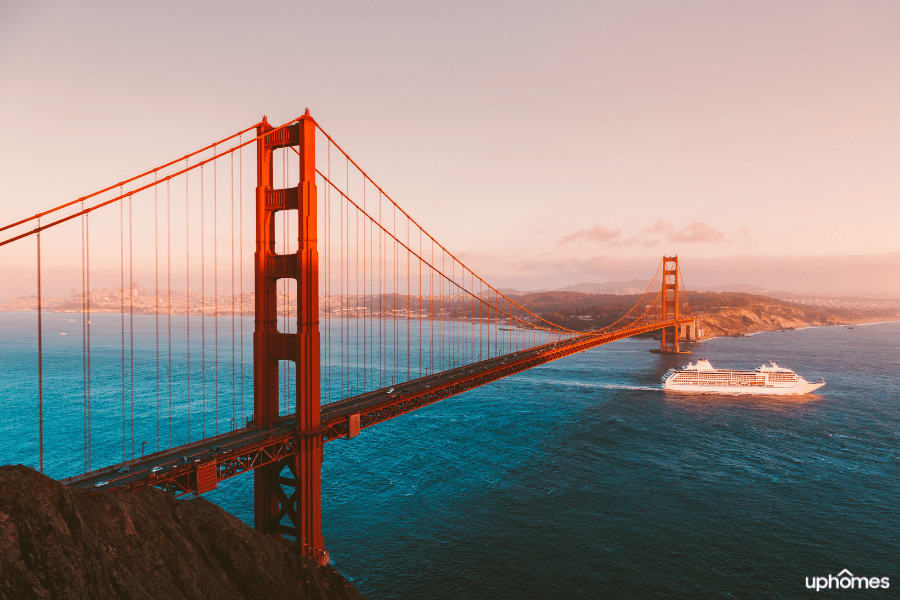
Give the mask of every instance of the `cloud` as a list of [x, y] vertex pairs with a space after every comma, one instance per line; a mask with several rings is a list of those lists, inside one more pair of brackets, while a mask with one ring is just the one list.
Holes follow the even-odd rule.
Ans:
[[663, 219], [658, 219], [652, 224], [644, 229], [643, 232], [653, 234], [663, 234], [672, 230], [674, 226], [671, 222], [667, 222], [662, 220]]
[[[621, 229], [612, 229], [605, 226], [598, 226], [588, 229], [582, 229], [566, 235], [559, 239], [557, 246], [563, 246], [574, 241], [583, 240], [607, 246], [641, 246], [646, 248], [673, 243], [688, 243], [707, 244], [731, 241], [722, 230], [703, 222], [694, 221], [687, 225], [677, 228], [672, 222], [659, 219], [642, 229], [639, 234], [624, 238]], [[746, 241], [752, 241], [747, 227], [737, 230]]]
[[696, 243], [714, 243], [723, 241], [725, 238], [724, 232], [709, 225], [698, 221], [694, 221], [687, 226], [672, 232], [668, 237], [669, 241], [675, 242]]
[[621, 237], [621, 229], [611, 229], [607, 227], [599, 225], [589, 229], [582, 229], [564, 236], [559, 240], [558, 245], [564, 245], [577, 240], [585, 240], [602, 244], [610, 244], [618, 242]]

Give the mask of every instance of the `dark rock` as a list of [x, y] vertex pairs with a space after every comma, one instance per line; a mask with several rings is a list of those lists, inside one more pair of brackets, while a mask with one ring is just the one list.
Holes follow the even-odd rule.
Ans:
[[320, 567], [305, 559], [292, 544], [259, 533], [205, 499], [179, 500], [152, 488], [138, 493], [69, 488], [25, 466], [0, 466], [0, 599], [97, 599], [244, 599], [309, 598], [335, 600], [362, 598], [356, 589], [330, 566]]

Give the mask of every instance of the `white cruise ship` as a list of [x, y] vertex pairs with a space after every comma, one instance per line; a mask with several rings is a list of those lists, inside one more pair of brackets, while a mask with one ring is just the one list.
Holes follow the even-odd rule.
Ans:
[[664, 374], [661, 379], [664, 389], [677, 391], [780, 395], [807, 394], [825, 385], [825, 381], [810, 383], [789, 369], [780, 367], [772, 361], [768, 367], [764, 365], [751, 371], [744, 371], [713, 368], [708, 360], [702, 359], [695, 364], [689, 364], [679, 369], [671, 369]]

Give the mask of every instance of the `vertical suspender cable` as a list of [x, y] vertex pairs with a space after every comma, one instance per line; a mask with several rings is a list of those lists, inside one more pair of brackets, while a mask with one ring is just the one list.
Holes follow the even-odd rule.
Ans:
[[[191, 395], [190, 376], [191, 374], [190, 365], [190, 264], [189, 241], [190, 237], [189, 214], [189, 172], [185, 172], [185, 186], [186, 230], [185, 234], [186, 248], [186, 281], [187, 285], [186, 298], [186, 377], [187, 411], [187, 442], [190, 443], [191, 429]], [[188, 162], [185, 158], [185, 167], [187, 168]]]
[[[374, 295], [374, 241], [373, 236], [375, 231], [372, 219], [369, 219], [369, 294], [368, 298], [369, 334], [367, 347], [374, 343], [374, 320], [375, 316]], [[374, 366], [370, 364], [369, 367], [370, 379], [369, 386], [374, 389]], [[370, 346], [368, 361], [374, 362], [374, 348]]]
[[393, 338], [394, 358], [393, 372], [396, 380], [399, 381], [399, 362], [400, 358], [399, 351], [399, 333], [397, 316], [398, 300], [398, 292], [399, 248], [397, 242], [396, 212], [396, 206], [393, 207], [393, 216], [392, 237], [391, 241], [393, 250], [393, 275], [394, 283], [393, 306], [394, 340]]
[[[374, 344], [374, 320], [375, 316], [374, 295], [374, 241], [373, 236], [375, 232], [373, 221], [370, 218], [369, 223], [369, 312], [369, 344]], [[370, 365], [370, 376], [371, 378], [370, 387], [375, 389], [374, 376], [374, 365]], [[369, 354], [369, 361], [374, 363], [374, 347], [370, 347]]]
[[133, 307], [134, 290], [133, 275], [133, 221], [132, 198], [130, 195], [128, 199], [129, 205], [129, 313], [129, 339], [130, 347], [129, 351], [130, 395], [130, 425], [131, 447], [131, 458], [134, 460], [134, 374]]
[[[159, 347], [159, 273], [158, 206], [158, 187], [154, 185], [154, 234], [155, 256], [155, 314], [156, 336], [156, 394], [157, 398], [156, 423], [157, 451], [160, 451], [160, 370]], [[154, 180], [158, 180], [158, 174], [154, 172]]]
[[[83, 425], [84, 447], [83, 452], [84, 468], [84, 472], [88, 473], [87, 464], [88, 440], [87, 420], [88, 416], [87, 403], [87, 354], [86, 345], [87, 341], [86, 308], [86, 291], [85, 278], [86, 274], [85, 265], [85, 215], [81, 215], [81, 228], [82, 246], [81, 250], [82, 272], [82, 329], [83, 351]], [[83, 201], [82, 203], [82, 212], [83, 210]]]
[[[362, 276], [363, 288], [363, 303], [364, 309], [363, 314], [363, 318], [370, 317], [367, 308], [368, 303], [366, 293], [366, 274], [367, 270], [366, 261], [366, 229], [367, 221], [364, 217], [362, 234], [363, 270]], [[366, 329], [370, 319], [363, 320], [363, 375], [362, 394], [368, 390], [369, 376], [369, 369], [367, 359], [367, 351], [368, 343], [366, 339]], [[366, 208], [366, 180], [363, 176], [363, 212], [367, 215]], [[368, 225], [371, 226], [370, 220]]]
[[91, 311], [90, 288], [89, 219], [89, 213], [85, 215], [85, 257], [86, 269], [87, 325], [87, 438], [87, 471], [90, 472], [92, 465], [92, 389], [91, 366]]
[[[125, 369], [124, 362], [125, 358], [124, 341], [124, 220], [123, 213], [125, 204], [119, 201], [120, 211], [120, 303], [121, 329], [121, 364], [122, 404], [122, 461], [125, 462], [126, 458], [125, 417]], [[120, 185], [120, 196], [122, 190]]]
[[[332, 401], [332, 388], [330, 351], [331, 353], [331, 322], [333, 318], [331, 290], [331, 258], [329, 250], [330, 244], [330, 226], [331, 222], [330, 213], [330, 186], [325, 186], [323, 194], [324, 209], [323, 214], [325, 241], [324, 246], [326, 271], [325, 276], [326, 323], [325, 364], [325, 379], [326, 397], [328, 401]], [[326, 171], [330, 174], [330, 139], [328, 143]]]
[[[355, 312], [354, 316], [356, 349], [354, 359], [356, 366], [355, 381], [357, 390], [361, 393], [359, 371], [360, 364], [359, 355], [359, 288], [359, 211], [354, 209], [354, 269], [355, 267], [354, 280]], [[348, 187], [347, 191], [349, 197], [349, 164], [348, 167]]]
[[434, 374], [434, 368], [433, 364], [434, 358], [434, 322], [435, 318], [434, 309], [434, 293], [433, 289], [434, 273], [434, 242], [432, 239], [430, 246], [431, 246], [429, 270], [429, 296], [430, 306], [429, 310], [430, 330], [430, 353], [429, 358], [430, 372]]
[[422, 319], [423, 317], [422, 294], [422, 231], [419, 227], [419, 250], [418, 254], [419, 258], [418, 262], [419, 270], [419, 292], [418, 297], [419, 303], [418, 318], [419, 332], [418, 336], [419, 348], [418, 352], [419, 366], [418, 376], [422, 377]]
[[38, 371], [39, 437], [39, 456], [40, 472], [44, 473], [43, 446], [43, 372], [42, 339], [42, 306], [41, 273], [40, 221], [38, 218], [37, 247], [37, 296], [38, 330]]
[[234, 228], [235, 224], [234, 213], [234, 159], [233, 151], [230, 155], [230, 176], [231, 198], [231, 208], [230, 212], [231, 222], [231, 289], [232, 345], [232, 383], [231, 387], [232, 391], [232, 424], [235, 424], [236, 410], [236, 361], [235, 310], [235, 277], [234, 270], [235, 266], [234, 255]]
[[[346, 388], [345, 397], [349, 397], [352, 388], [351, 381], [350, 327], [348, 315], [350, 308], [350, 273], [349, 269], [350, 263], [350, 235], [349, 231], [351, 206], [347, 198], [346, 193], [348, 191], [349, 183], [348, 178], [345, 182], [345, 195], [343, 196], [344, 214], [344, 255], [345, 293], [347, 299], [345, 309], [343, 323], [344, 323], [345, 343], [346, 347], [345, 354]], [[349, 164], [345, 170], [345, 175], [349, 173]]]
[[[326, 349], [329, 399], [334, 400], [339, 379], [336, 377], [334, 361], [338, 361], [333, 349], [334, 340], [336, 335], [333, 330], [337, 317], [336, 309], [338, 305], [335, 299], [335, 281], [333, 275], [333, 244], [335, 240], [334, 231], [332, 188], [328, 185], [325, 196], [327, 218], [327, 224], [326, 228], [328, 237], [327, 250], [327, 260], [328, 268], [326, 284], [327, 285], [328, 311], [329, 317], [327, 327], [328, 344]], [[331, 158], [331, 142], [329, 139], [327, 149], [327, 161], [326, 170], [330, 177]]]
[[410, 262], [411, 258], [409, 249], [410, 247], [410, 220], [407, 216], [407, 239], [406, 243], [407, 265], [407, 292], [406, 296], [407, 300], [407, 319], [406, 328], [407, 350], [407, 380], [411, 379], [411, 320], [410, 312], [411, 308], [410, 299], [410, 286], [411, 272], [410, 274], [411, 264]]
[[340, 345], [339, 363], [340, 375], [340, 399], [345, 398], [344, 389], [344, 326], [343, 322], [344, 294], [343, 278], [344, 264], [344, 240], [343, 219], [344, 201], [343, 197], [339, 195], [339, 273], [339, 321], [338, 321]]
[[[240, 315], [240, 353], [241, 357], [240, 361], [240, 407], [241, 423], [244, 424], [244, 363], [243, 340], [244, 323], [243, 304], [243, 233], [242, 182], [242, 161], [243, 149], [241, 149], [239, 156], [239, 183], [238, 187], [239, 197], [239, 228], [238, 226], [239, 236], [238, 253], [240, 293], [239, 307]], [[242, 143], [242, 135], [239, 139], [239, 143]]]
[[171, 282], [171, 214], [170, 191], [170, 181], [167, 180], [166, 196], [167, 236], [167, 307], [168, 347], [168, 365], [167, 369], [168, 379], [168, 447], [172, 448], [172, 319]]
[[205, 349], [205, 255], [205, 247], [206, 243], [205, 234], [204, 183], [205, 178], [204, 173], [204, 165], [200, 166], [200, 226], [201, 258], [201, 293], [200, 297], [201, 335], [201, 439], [205, 439], [205, 422], [206, 418], [205, 407], [206, 388]]
[[[214, 341], [214, 387], [215, 409], [215, 434], [218, 434], [219, 409], [218, 408], [218, 305], [217, 268], [217, 258], [218, 254], [217, 247], [217, 161], [213, 161], [213, 167], [214, 171], [213, 176], [213, 182], [214, 192], [213, 196], [214, 256]], [[216, 155], [216, 147], [214, 146], [213, 154]]]
[[[378, 229], [379, 241], [379, 257], [378, 261], [379, 273], [379, 387], [384, 388], [384, 311], [383, 307], [384, 293], [384, 253], [383, 249], [384, 241], [384, 236], [383, 229]], [[379, 224], [382, 224], [382, 194], [379, 189]]]
[[[349, 192], [349, 158], [345, 167], [345, 194], [343, 198], [343, 204], [345, 212], [344, 227], [345, 225], [344, 250], [345, 262], [343, 265], [345, 269], [345, 282], [346, 284], [345, 293], [347, 297], [346, 308], [349, 312], [350, 300], [349, 302], [350, 283], [349, 279], [350, 275], [349, 269], [350, 249], [349, 233], [350, 215], [350, 203], [346, 196], [346, 192]], [[343, 318], [345, 337], [345, 357], [347, 390], [343, 397], [348, 397], [352, 388], [351, 384], [350, 369], [350, 326], [346, 311]]]

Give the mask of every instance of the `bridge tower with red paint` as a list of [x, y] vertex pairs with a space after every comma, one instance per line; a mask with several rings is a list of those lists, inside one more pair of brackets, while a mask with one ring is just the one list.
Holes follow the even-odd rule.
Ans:
[[678, 260], [677, 256], [663, 256], [663, 271], [661, 297], [661, 306], [660, 321], [666, 321], [671, 320], [677, 322], [674, 327], [661, 329], [661, 338], [660, 353], [680, 353], [678, 320], [679, 296], [678, 282], [679, 278]]
[[[298, 122], [263, 135], [274, 128], [264, 119], [257, 129], [257, 165], [255, 279], [256, 286], [254, 346], [254, 420], [262, 428], [278, 420], [279, 394], [279, 361], [293, 361], [296, 367], [296, 434], [292, 440], [297, 451], [287, 458], [254, 470], [254, 527], [264, 533], [293, 536], [306, 556], [323, 564], [329, 561], [321, 531], [321, 470], [323, 454], [323, 441], [320, 429], [320, 341], [318, 299], [317, 199], [315, 153], [315, 123], [308, 111]], [[295, 279], [297, 292], [297, 333], [278, 332], [277, 324], [278, 306], [277, 283], [279, 279]], [[296, 188], [273, 189], [273, 150], [293, 148], [299, 155], [299, 182]], [[297, 254], [277, 254], [275, 250], [275, 216], [280, 211], [296, 211], [299, 241]], [[293, 212], [285, 212], [286, 220]], [[293, 490], [288, 496], [284, 488]]]

